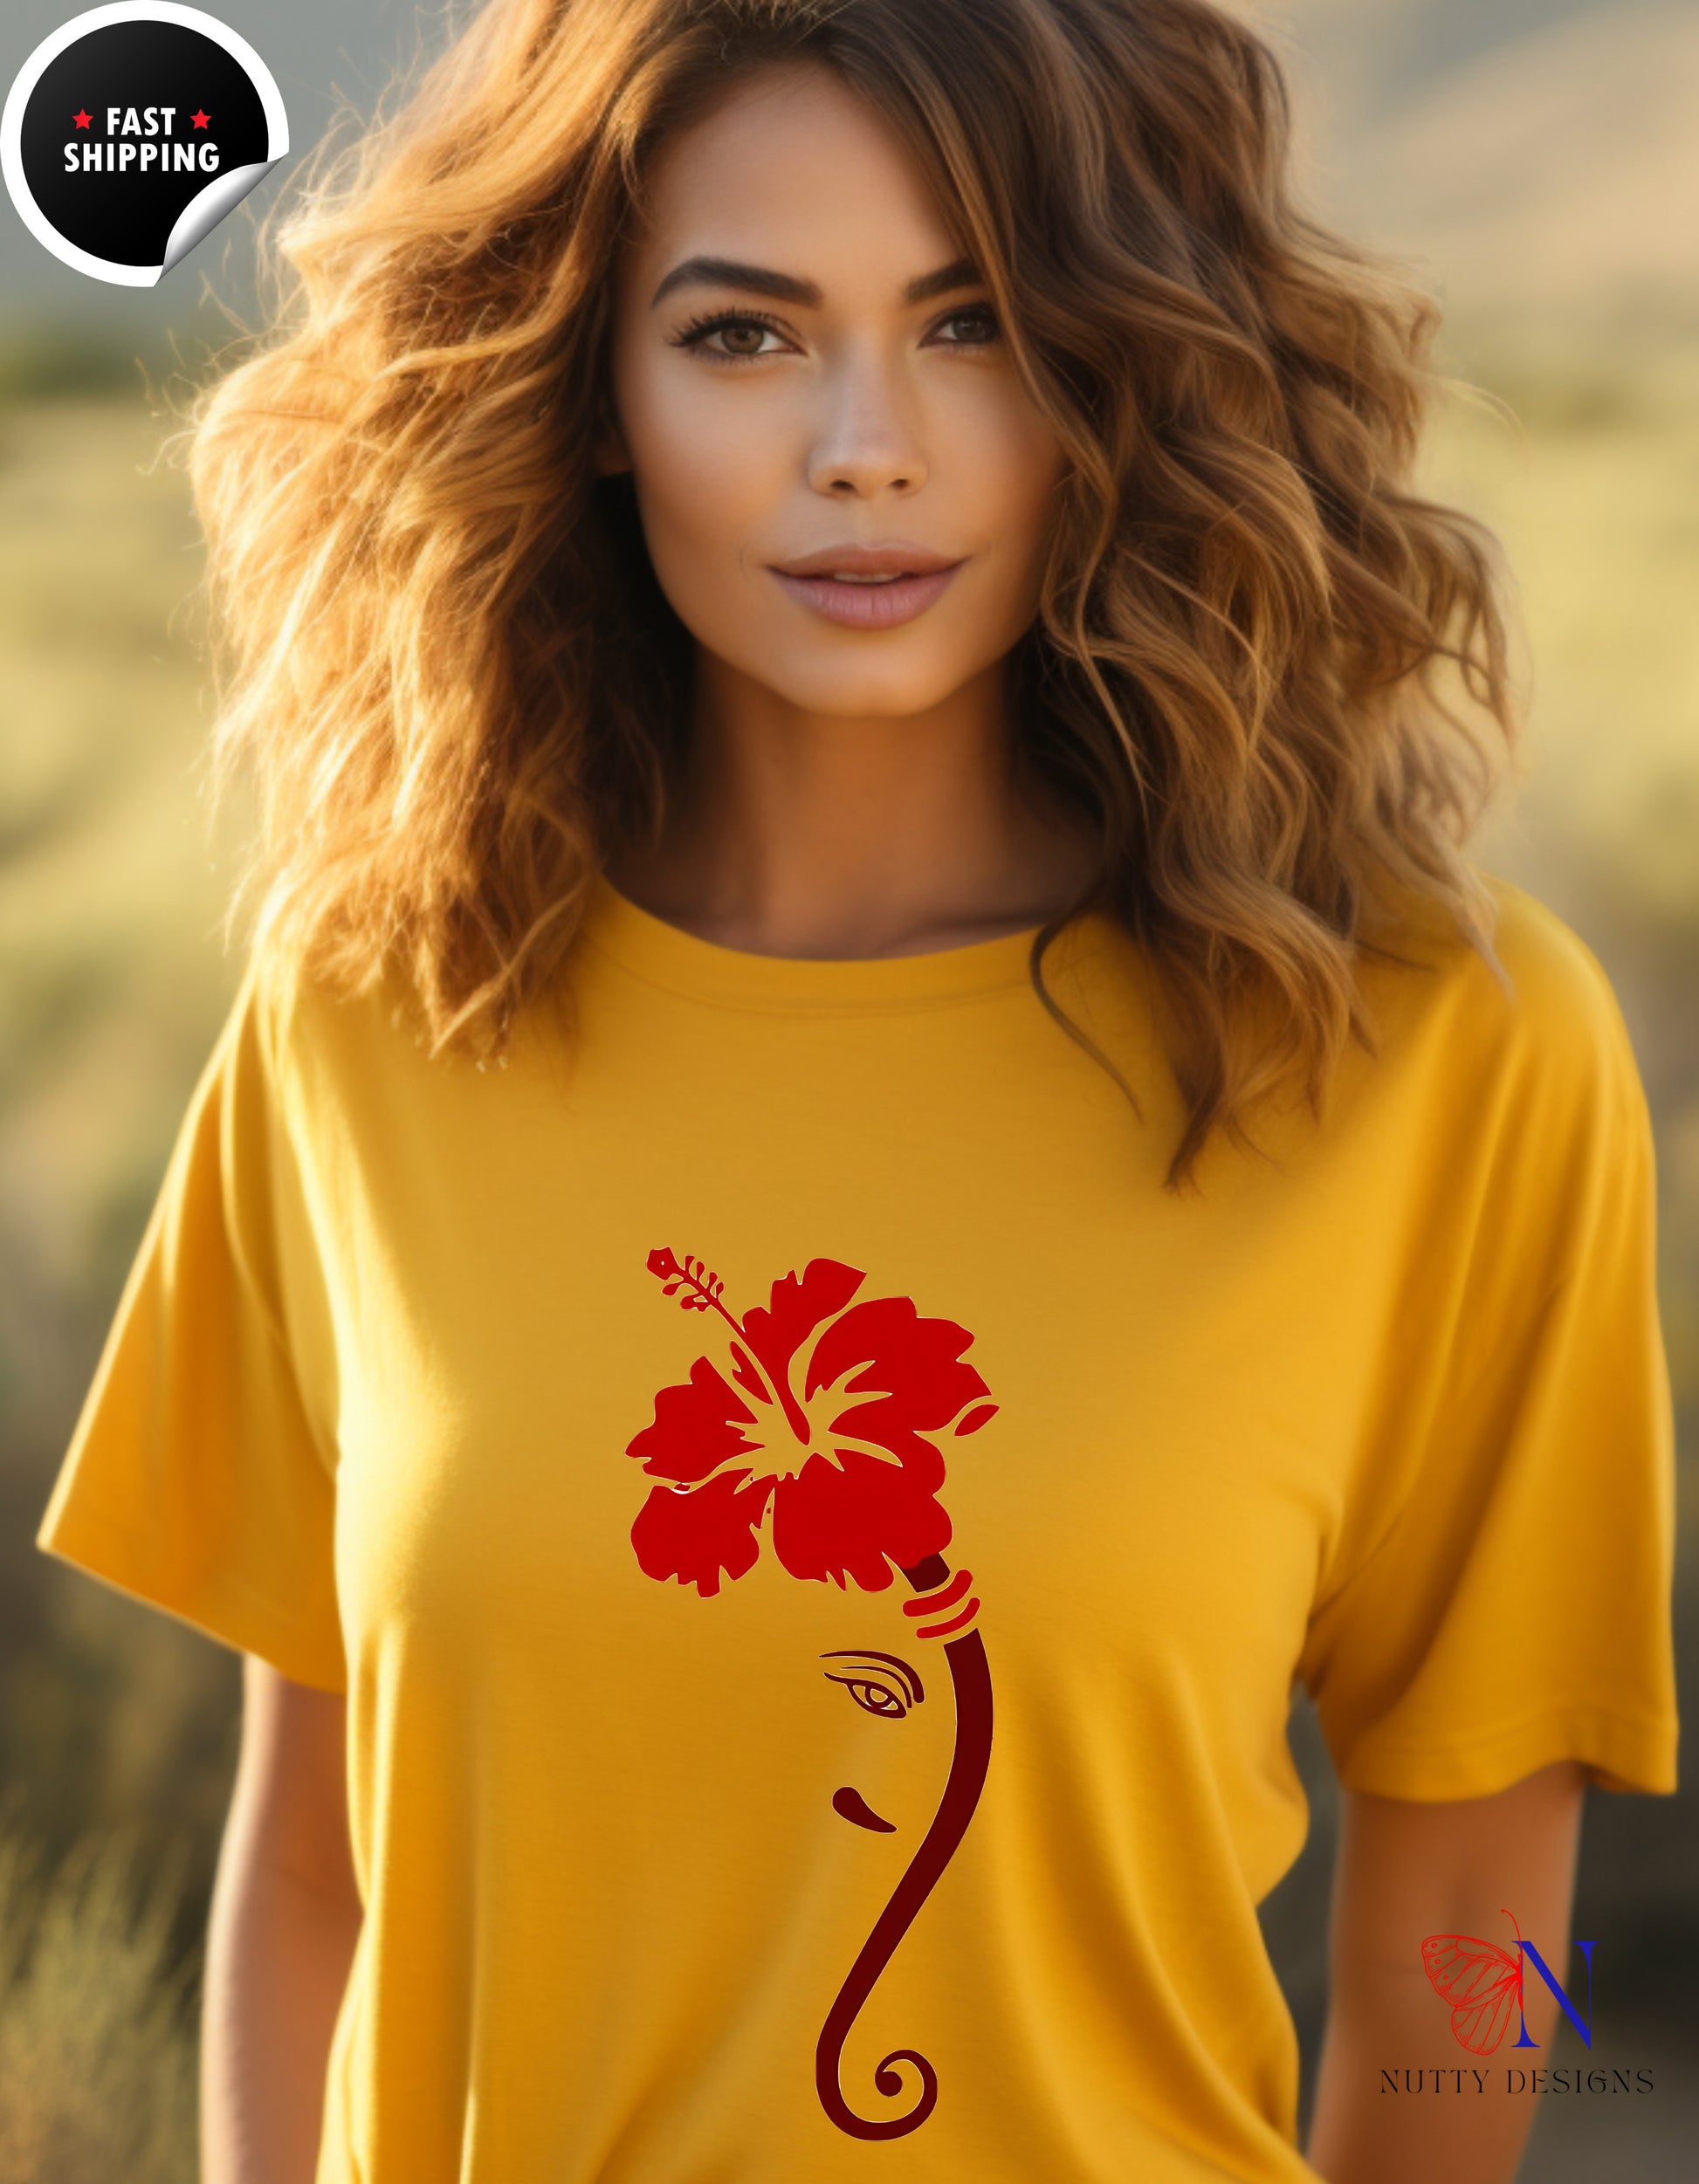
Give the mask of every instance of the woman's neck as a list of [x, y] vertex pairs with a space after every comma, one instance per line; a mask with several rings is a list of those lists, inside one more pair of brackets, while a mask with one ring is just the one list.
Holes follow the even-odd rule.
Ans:
[[1083, 825], [1012, 764], [997, 683], [987, 676], [922, 716], [854, 718], [804, 712], [753, 685], [726, 690], [711, 683], [698, 702], [684, 778], [657, 848], [618, 861], [609, 877], [639, 906], [699, 937], [752, 952], [808, 958], [894, 957], [968, 944], [1042, 924], [1073, 902], [1091, 870], [1095, 848]]

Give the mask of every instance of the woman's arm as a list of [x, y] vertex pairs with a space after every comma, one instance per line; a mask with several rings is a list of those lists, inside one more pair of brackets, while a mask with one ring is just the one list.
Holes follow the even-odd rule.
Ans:
[[349, 1849], [344, 1747], [346, 1704], [341, 1696], [299, 1686], [251, 1655], [244, 1656], [242, 1750], [215, 1884], [208, 1933], [201, 2036], [201, 2148], [203, 2184], [313, 2184], [330, 2040], [363, 1919]]
[[[1470, 2055], [1452, 2035], [1448, 2009], [1425, 1975], [1420, 1944], [1427, 1934], [1460, 1932], [1516, 1948], [1503, 1906], [1566, 1988], [1574, 1874], [1586, 1771], [1579, 1762], [1558, 1762], [1489, 1797], [1430, 1803], [1344, 1791], [1331, 1917], [1330, 2002], [1306, 2158], [1331, 2184], [1511, 2184], [1536, 2109], [1532, 2095], [1506, 2091], [1507, 2064], [1544, 2064], [1558, 2003], [1531, 1966], [1523, 1990], [1529, 2034], [1539, 2048], [1511, 2050], [1518, 2019], [1492, 2056]], [[1381, 2071], [1443, 2069], [1443, 2091], [1383, 2091]]]

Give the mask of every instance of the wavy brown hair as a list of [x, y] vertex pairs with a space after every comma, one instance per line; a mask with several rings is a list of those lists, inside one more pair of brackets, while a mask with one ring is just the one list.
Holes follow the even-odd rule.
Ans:
[[[1204, 0], [492, 0], [390, 114], [323, 164], [277, 234], [272, 331], [196, 400], [189, 454], [220, 661], [212, 790], [251, 767], [259, 819], [230, 910], [257, 901], [254, 943], [347, 992], [400, 969], [431, 1045], [499, 1055], [521, 1006], [553, 995], [597, 870], [657, 836], [690, 722], [691, 642], [650, 568], [628, 478], [597, 477], [612, 268], [657, 144], [753, 69], [787, 60], [827, 65], [875, 106], [916, 155], [994, 299], [1015, 365], [1070, 457], [1037, 616], [1007, 663], [1019, 756], [1097, 828], [1099, 869], [1078, 903], [1117, 919], [1149, 962], [1187, 1120], [1166, 1178], [1178, 1189], [1217, 1125], [1240, 1141], [1250, 1105], [1296, 1073], [1312, 1109], [1349, 1038], [1375, 1049], [1356, 968], [1437, 910], [1495, 969], [1490, 892], [1463, 852], [1517, 743], [1493, 534], [1410, 489], [1431, 393], [1437, 306], [1385, 261], [1316, 223], [1289, 195], [1289, 99], [1276, 58], [1248, 28]], [[1059, 1021], [1042, 968], [1062, 916], [1035, 937], [1033, 983]]]

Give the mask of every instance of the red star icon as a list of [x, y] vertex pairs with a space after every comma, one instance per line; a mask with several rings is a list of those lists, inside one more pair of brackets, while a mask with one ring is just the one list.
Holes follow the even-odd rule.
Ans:
[[210, 118], [204, 111], [197, 109], [191, 117], [192, 124], [196, 128], [203, 128], [209, 126]]
[[88, 127], [91, 124], [92, 116], [85, 110], [79, 110], [73, 118], [75, 127], [80, 129]]

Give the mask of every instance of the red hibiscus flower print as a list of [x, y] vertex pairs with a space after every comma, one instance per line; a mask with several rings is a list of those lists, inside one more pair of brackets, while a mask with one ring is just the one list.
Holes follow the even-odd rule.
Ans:
[[996, 1413], [984, 1380], [961, 1356], [973, 1337], [952, 1320], [922, 1315], [908, 1296], [859, 1297], [864, 1271], [822, 1257], [773, 1282], [769, 1303], [735, 1318], [721, 1299], [722, 1283], [700, 1260], [657, 1247], [646, 1265], [684, 1309], [716, 1314], [726, 1333], [719, 1352], [697, 1357], [685, 1380], [660, 1390], [653, 1419], [626, 1447], [657, 1480], [630, 1534], [641, 1568], [651, 1577], [695, 1584], [705, 1598], [752, 1568], [759, 1553], [758, 1528], [771, 1505], [771, 1549], [791, 1576], [877, 1591], [950, 1543], [952, 1523], [939, 1497], [946, 1470], [936, 1436], [973, 1434]]

